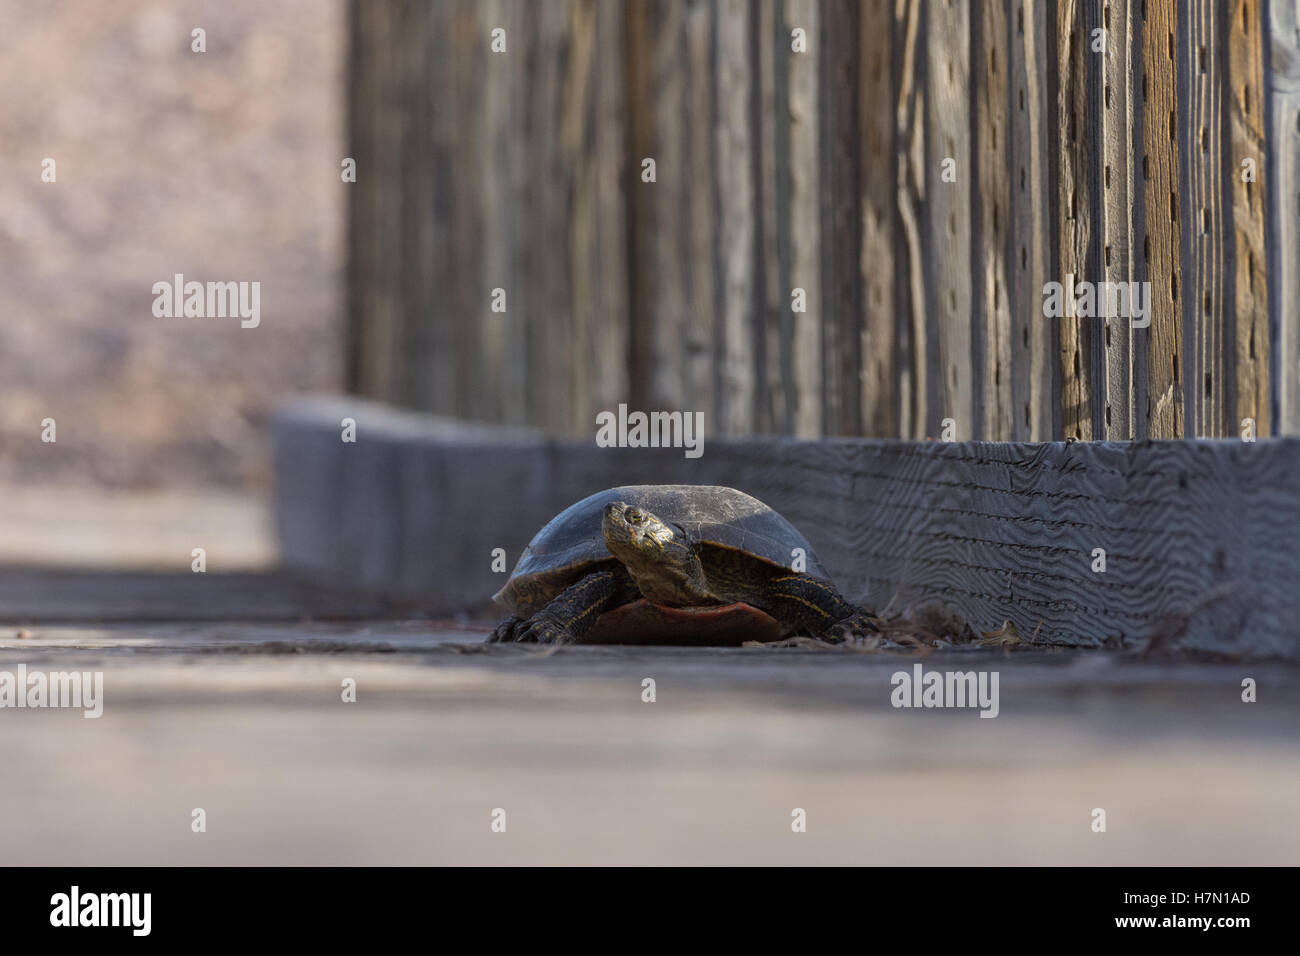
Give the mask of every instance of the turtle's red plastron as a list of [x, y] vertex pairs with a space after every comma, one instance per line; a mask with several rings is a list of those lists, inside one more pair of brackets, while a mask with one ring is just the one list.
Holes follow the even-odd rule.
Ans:
[[765, 612], [743, 602], [714, 606], [675, 608], [639, 599], [603, 613], [585, 639], [585, 643], [602, 643], [606, 644], [637, 643], [699, 645], [738, 645], [746, 641], [776, 642], [782, 638], [782, 626]]

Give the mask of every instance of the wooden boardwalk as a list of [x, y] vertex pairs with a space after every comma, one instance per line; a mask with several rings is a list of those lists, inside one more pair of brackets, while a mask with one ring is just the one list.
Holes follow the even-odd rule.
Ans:
[[[346, 624], [219, 623], [32, 625], [22, 640], [0, 628], [0, 671], [27, 668], [103, 670], [105, 713], [96, 721], [68, 711], [0, 710], [0, 844], [7, 862], [39, 864], [817, 863], [1294, 864], [1300, 853], [1293, 812], [1300, 795], [1300, 746], [1290, 731], [1300, 718], [1300, 668], [1141, 661], [1107, 652], [953, 653], [925, 656], [924, 668], [998, 670], [1001, 714], [990, 721], [969, 710], [896, 710], [889, 703], [891, 673], [912, 668], [917, 657], [799, 650], [580, 648], [559, 651], [481, 645], [483, 631], [390, 621]], [[1239, 702], [1244, 675], [1259, 681], [1259, 703]], [[795, 807], [807, 811], [807, 833], [790, 831]], [[1090, 831], [1096, 807], [1107, 810], [1107, 833]], [[342, 681], [357, 681], [357, 703], [341, 702]], [[192, 809], [206, 811], [207, 832], [191, 832]], [[495, 808], [506, 810], [506, 833], [490, 830]], [[655, 703], [641, 700], [646, 677], [656, 681]]]

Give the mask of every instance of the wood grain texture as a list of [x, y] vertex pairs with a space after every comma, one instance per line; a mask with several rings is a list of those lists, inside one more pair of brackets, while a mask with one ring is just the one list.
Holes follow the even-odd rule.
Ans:
[[[1133, 18], [1136, 3], [1129, 0], [1110, 0], [1103, 8], [1103, 27], [1106, 31], [1107, 45], [1101, 57], [1102, 79], [1102, 216], [1100, 227], [1102, 277], [1109, 283], [1127, 283], [1139, 279], [1135, 271], [1133, 234], [1134, 188], [1135, 162], [1134, 73], [1140, 54]], [[1119, 441], [1134, 438], [1134, 372], [1133, 337], [1147, 332], [1134, 329], [1131, 316], [1110, 314], [1110, 309], [1100, 321], [1106, 390], [1101, 437]]]
[[705, 411], [715, 423], [721, 419], [715, 372], [715, 343], [720, 333], [717, 311], [719, 296], [718, 252], [716, 242], [717, 218], [717, 187], [714, 166], [714, 128], [718, 109], [716, 85], [712, 63], [716, 14], [711, 6], [696, 3], [687, 6], [685, 17], [687, 61], [690, 65], [686, 89], [688, 108], [684, 117], [689, 137], [688, 165], [692, 189], [688, 204], [688, 233], [682, 245], [689, 290], [687, 304], [690, 320], [684, 332], [686, 345], [685, 394], [682, 407]]
[[[1232, 278], [1234, 300], [1229, 310], [1234, 319], [1234, 340], [1226, 345], [1234, 361], [1235, 409], [1229, 409], [1228, 435], [1248, 418], [1255, 421], [1257, 435], [1271, 434], [1269, 300], [1266, 238], [1267, 180], [1271, 162], [1267, 154], [1265, 115], [1264, 55], [1265, 51], [1260, 0], [1236, 0], [1230, 7], [1226, 26], [1228, 54], [1225, 96], [1230, 142], [1225, 159], [1230, 208], [1229, 263], [1235, 263]], [[1253, 177], [1247, 178], [1244, 162], [1254, 163]]]
[[1050, 440], [1059, 435], [1058, 350], [1059, 322], [1043, 317], [1043, 287], [1056, 268], [1054, 221], [1051, 214], [1054, 159], [1049, 148], [1049, 129], [1056, 129], [1049, 98], [1048, 14], [1054, 0], [1023, 0], [1014, 4], [1009, 24], [1011, 118], [1008, 150], [1011, 167], [1011, 286], [1012, 308], [1011, 379], [1013, 413], [1010, 440]]
[[[927, 185], [924, 218], [927, 323], [933, 331], [933, 344], [926, 342], [932, 369], [939, 374], [930, 377], [926, 426], [931, 437], [940, 437], [943, 418], [953, 419], [957, 438], [969, 438], [975, 430], [973, 363], [980, 358], [972, 348], [971, 203], [974, 181], [970, 116], [970, 4], [933, 0], [926, 4], [925, 47], [926, 106], [925, 117], [925, 174]], [[955, 160], [956, 182], [942, 181], [945, 160]]]
[[861, 7], [859, 127], [861, 132], [860, 194], [862, 211], [860, 268], [863, 276], [863, 320], [861, 336], [861, 417], [863, 435], [885, 437], [900, 434], [900, 386], [897, 362], [899, 322], [906, 322], [907, 311], [899, 301], [906, 292], [900, 264], [905, 247], [896, 206], [897, 161], [895, 139], [896, 66], [894, 62], [895, 43], [892, 0], [870, 0]]
[[896, 110], [896, 195], [905, 247], [906, 323], [899, 328], [900, 436], [919, 438], [925, 437], [931, 403], [930, 346], [931, 336], [926, 317], [925, 241], [923, 231], [922, 211], [927, 193], [925, 142], [925, 107], [923, 10], [921, 0], [906, 0], [896, 6], [895, 35], [898, 39], [901, 54]]
[[[404, 215], [410, 223], [408, 247], [411, 259], [403, 270], [411, 284], [404, 321], [409, 354], [419, 357], [408, 386], [407, 405], [482, 420], [500, 420], [501, 411], [496, 395], [501, 367], [488, 368], [484, 323], [465, 319], [488, 310], [489, 292], [464, 279], [480, 269], [486, 244], [485, 219], [495, 211], [477, 199], [484, 189], [482, 163], [474, 151], [465, 149], [466, 132], [457, 113], [440, 108], [439, 99], [450, 93], [468, 114], [483, 115], [487, 86], [479, 79], [489, 69], [489, 57], [495, 57], [494, 70], [509, 70], [489, 48], [490, 29], [484, 30], [473, 5], [458, 3], [444, 6], [411, 6], [432, 21], [424, 25], [416, 75], [424, 69], [425, 82], [405, 88], [417, 100], [408, 144], [404, 150], [404, 193], [410, 204]], [[430, 215], [430, 210], [451, 209], [451, 215]], [[433, 136], [425, 138], [416, 131], [431, 128]], [[523, 39], [515, 30], [516, 45]]]
[[789, 434], [792, 428], [793, 393], [788, 388], [789, 311], [788, 188], [788, 100], [786, 59], [790, 43], [784, 39], [778, 0], [757, 0], [751, 41], [756, 67], [756, 94], [751, 102], [758, 139], [757, 167], [758, 223], [757, 276], [759, 296], [756, 338], [756, 431]]
[[861, 138], [859, 134], [860, 4], [851, 0], [827, 0], [821, 4], [819, 119], [820, 152], [821, 278], [823, 302], [820, 312], [822, 326], [823, 434], [861, 434], [861, 391], [863, 302], [861, 184]]
[[[679, 449], [594, 449], [588, 442], [546, 441], [524, 431], [460, 426], [347, 402], [371, 448], [341, 446], [336, 437], [340, 404], [306, 401], [276, 419], [277, 502], [293, 520], [280, 521], [281, 547], [288, 563], [357, 585], [399, 582], [418, 587], [431, 605], [476, 604], [500, 582], [490, 569], [490, 549], [503, 546], [512, 562], [535, 529], [572, 501], [617, 484], [651, 482], [723, 484], [742, 488], [780, 510], [803, 531], [837, 581], [853, 598], [896, 613], [932, 605], [961, 614], [976, 630], [992, 630], [1011, 619], [1022, 634], [1046, 643], [1139, 645], [1153, 637], [1228, 652], [1300, 656], [1294, 623], [1300, 611], [1294, 580], [1300, 572], [1300, 439], [1108, 443], [914, 443], [869, 440], [715, 439], [700, 459], [686, 459]], [[337, 494], [315, 492], [322, 471], [341, 477]], [[1094, 570], [1098, 548], [1105, 550], [1106, 571]]]
[[1275, 348], [1273, 359], [1276, 431], [1281, 434], [1300, 433], [1300, 293], [1300, 182], [1300, 10], [1294, 0], [1273, 0], [1268, 5], [1268, 104], [1271, 166], [1269, 180], [1270, 214], [1269, 221], [1270, 285], [1275, 294], [1270, 297], [1270, 311]]
[[574, 318], [572, 307], [573, 266], [568, 242], [570, 214], [568, 200], [575, 171], [562, 150], [565, 103], [565, 81], [573, 46], [569, 32], [570, 0], [555, 3], [523, 4], [520, 9], [529, 48], [524, 68], [527, 80], [522, 139], [527, 145], [529, 158], [519, 201], [521, 214], [529, 224], [520, 257], [522, 270], [521, 302], [509, 305], [522, 310], [529, 369], [527, 392], [532, 424], [561, 432], [571, 423], [576, 365], [587, 361], [573, 350]]
[[1142, 147], [1142, 173], [1145, 213], [1142, 231], [1142, 254], [1146, 275], [1151, 284], [1151, 325], [1148, 331], [1146, 432], [1150, 438], [1172, 438], [1184, 436], [1182, 290], [1178, 185], [1179, 158], [1177, 97], [1179, 66], [1176, 54], [1175, 6], [1162, 2], [1147, 2], [1145, 18], [1141, 18], [1143, 68], [1141, 86], [1143, 102]]
[[972, 386], [976, 399], [974, 437], [989, 440], [1009, 440], [1012, 436], [1013, 401], [1011, 352], [1013, 343], [1010, 292], [1010, 257], [1011, 231], [1008, 225], [1011, 191], [1009, 101], [1008, 1], [996, 0], [973, 7], [972, 20], [971, 90], [974, 101], [974, 158], [977, 190], [973, 204], [972, 276], [972, 325], [976, 352], [980, 354]]
[[[1057, 100], [1058, 139], [1060, 146], [1058, 163], [1057, 226], [1060, 236], [1057, 282], [1062, 284], [1067, 303], [1079, 281], [1095, 281], [1096, 272], [1090, 269], [1090, 252], [1095, 226], [1093, 212], [1095, 163], [1093, 114], [1089, 96], [1089, 73], [1092, 61], [1088, 23], [1089, 6], [1072, 0], [1059, 0], [1057, 10], [1058, 95]], [[1065, 436], [1087, 441], [1094, 438], [1092, 407], [1093, 368], [1091, 348], [1093, 320], [1073, 314], [1073, 306], [1060, 319], [1060, 339], [1059, 343], [1062, 426]]]
[[[617, 406], [705, 411], [712, 432], [935, 437], [950, 417], [958, 435], [1027, 440], [1232, 435], [1251, 417], [1259, 434], [1299, 428], [1300, 411], [1300, 231], [1300, 46], [1294, 1], [997, 0], [975, 5], [947, 0], [555, 0], [454, 0], [352, 3], [349, 135], [360, 178], [349, 190], [348, 383], [359, 392], [469, 419], [537, 425], [557, 434], [589, 434], [593, 411]], [[1151, 282], [1151, 327], [1134, 329], [1119, 316], [1044, 318], [1045, 283]], [[488, 51], [492, 27], [507, 28], [509, 53]], [[657, 182], [641, 183], [641, 161], [655, 158]], [[506, 290], [507, 312], [490, 311], [494, 288]], [[1241, 181], [1241, 159], [1255, 158], [1255, 182]], [[790, 50], [793, 29], [805, 31], [808, 52]], [[792, 311], [792, 289], [803, 289], [807, 312]], [[956, 182], [943, 182], [946, 159], [955, 161]]]
[[1180, 100], [1187, 103], [1187, 120], [1181, 127], [1182, 164], [1180, 172], [1183, 260], [1186, 265], [1186, 294], [1183, 300], [1184, 332], [1188, 345], [1186, 365], [1188, 380], [1186, 404], [1188, 434], [1200, 437], [1219, 437], [1236, 431], [1228, 428], [1226, 403], [1230, 389], [1228, 356], [1231, 339], [1226, 333], [1228, 299], [1231, 294], [1225, 261], [1228, 215], [1224, 177], [1226, 117], [1223, 105], [1223, 90], [1226, 83], [1226, 7], [1213, 0], [1195, 0], [1187, 6], [1181, 67], [1184, 86]]
[[377, 55], [377, 50], [391, 50], [399, 42], [395, 34], [395, 9], [388, 4], [358, 5], [353, 14], [355, 37], [351, 69], [353, 94], [349, 109], [352, 156], [357, 160], [357, 180], [350, 195], [349, 263], [350, 285], [356, 289], [351, 297], [350, 343], [355, 354], [350, 379], [364, 393], [395, 397], [403, 374], [400, 340], [401, 310], [398, 293], [400, 279], [399, 234], [394, 224], [400, 222], [401, 208], [398, 185], [402, 181], [399, 164], [404, 115], [399, 101], [395, 57]]
[[754, 11], [745, 0], [719, 0], [714, 51], [718, 102], [716, 149], [718, 196], [719, 321], [721, 334], [716, 357], [720, 406], [716, 427], [722, 434], [743, 434], [754, 430], [757, 404], [757, 312], [760, 292], [756, 272], [757, 223], [756, 218], [757, 186], [754, 160], [757, 144], [752, 119], [752, 98], [756, 93], [756, 66], [751, 45]]
[[787, 296], [794, 287], [805, 291], [807, 311], [791, 312], [790, 365], [793, 381], [793, 434], [806, 438], [822, 434], [822, 343], [821, 316], [824, 306], [821, 279], [820, 183], [819, 152], [820, 123], [817, 86], [820, 69], [820, 4], [813, 0], [785, 0], [785, 40], [788, 49], [793, 29], [802, 29], [809, 45], [807, 51], [788, 56], [788, 91], [790, 278]]
[[[701, 395], [688, 386], [689, 310], [685, 294], [691, 282], [682, 253], [686, 225], [681, 212], [713, 184], [711, 166], [696, 167], [691, 161], [691, 127], [688, 123], [688, 85], [697, 71], [707, 70], [710, 53], [685, 46], [685, 4], [671, 1], [627, 5], [629, 64], [628, 89], [632, 137], [627, 186], [630, 194], [633, 284], [631, 305], [637, 341], [633, 354], [633, 401], [640, 407], [675, 407], [678, 402], [708, 400], [713, 391], [707, 380]], [[655, 161], [656, 182], [643, 181], [643, 164], [648, 158]], [[697, 344], [707, 351], [712, 347], [712, 336]], [[712, 271], [712, 248], [702, 265]]]
[[[482, 236], [477, 250], [480, 256], [466, 315], [476, 317], [481, 353], [477, 358], [476, 419], [518, 424], [527, 420], [526, 385], [528, 370], [525, 351], [516, 346], [524, 337], [522, 309], [493, 311], [491, 297], [492, 289], [504, 289], [507, 304], [521, 302], [517, 272], [519, 215], [512, 197], [528, 158], [519, 146], [516, 127], [522, 120], [519, 106], [521, 91], [515, 89], [517, 72], [508, 56], [488, 55], [487, 39], [498, 26], [519, 43], [525, 39], [516, 25], [517, 4], [511, 0], [489, 0], [476, 6], [476, 43], [480, 51], [483, 122], [475, 130], [476, 157], [482, 160], [481, 172], [476, 168], [477, 202], [482, 206]], [[523, 48], [514, 51], [516, 56], [524, 57]]]
[[[589, 0], [575, 0], [570, 30], [574, 46], [567, 78], [561, 137], [563, 157], [575, 170], [569, 223], [572, 263], [572, 308], [575, 333], [571, 345], [576, 356], [626, 356], [628, 346], [626, 216], [624, 189], [629, 168], [624, 153], [623, 109], [625, 100], [619, 54], [624, 28], [622, 7]], [[614, 408], [629, 395], [626, 362], [577, 360], [574, 366], [573, 400], [566, 416], [565, 432], [578, 433], [592, 426], [597, 411]]]

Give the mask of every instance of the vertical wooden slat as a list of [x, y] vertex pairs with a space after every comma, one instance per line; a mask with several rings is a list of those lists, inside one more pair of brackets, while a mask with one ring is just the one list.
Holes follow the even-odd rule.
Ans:
[[977, 410], [974, 437], [997, 441], [1010, 440], [1012, 429], [1011, 351], [1012, 341], [1008, 257], [1010, 202], [1008, 91], [1009, 87], [1008, 0], [992, 0], [972, 7], [971, 80], [975, 104], [973, 119], [978, 195], [974, 205], [973, 268], [973, 317], [983, 355], [975, 370], [982, 374], [975, 383]]
[[684, 16], [687, 79], [685, 84], [687, 153], [682, 158], [689, 172], [690, 193], [685, 198], [687, 236], [678, 244], [687, 284], [688, 319], [684, 333], [686, 356], [684, 408], [707, 412], [707, 428], [713, 431], [720, 419], [719, 397], [715, 386], [715, 344], [720, 336], [718, 253], [716, 238], [718, 197], [714, 163], [715, 127], [718, 110], [713, 60], [716, 19], [713, 7], [694, 3], [688, 5]]
[[854, 435], [862, 433], [860, 389], [862, 308], [860, 173], [860, 137], [858, 131], [860, 8], [854, 0], [826, 0], [822, 5], [820, 103], [821, 167], [821, 234], [823, 306], [820, 311], [823, 333], [824, 415], [823, 427], [825, 434]]
[[[628, 151], [623, 182], [628, 211], [628, 297], [631, 318], [628, 387], [633, 408], [664, 408], [706, 412], [708, 429], [718, 427], [718, 398], [715, 379], [719, 305], [716, 289], [717, 227], [714, 109], [715, 10], [711, 7], [678, 0], [642, 0], [624, 6]], [[656, 183], [642, 182], [643, 160], [655, 159]]]
[[773, 126], [772, 158], [775, 198], [773, 205], [775, 221], [771, 229], [775, 236], [775, 262], [765, 262], [762, 267], [774, 271], [777, 295], [776, 308], [769, 331], [769, 368], [777, 385], [773, 391], [774, 414], [773, 427], [783, 434], [793, 434], [799, 399], [794, 367], [793, 335], [795, 326], [790, 297], [792, 287], [791, 152], [792, 119], [790, 82], [791, 34], [787, 22], [787, 0], [772, 0], [772, 16], [765, 21], [763, 42], [770, 48], [770, 62], [763, 68], [771, 70]]
[[778, 143], [783, 125], [777, 105], [785, 100], [785, 71], [783, 50], [788, 50], [788, 43], [780, 44], [777, 32], [779, 0], [756, 0], [751, 43], [757, 89], [752, 101], [757, 140], [756, 177], [759, 242], [757, 278], [759, 298], [756, 335], [756, 392], [755, 429], [762, 433], [789, 432], [789, 419], [782, 371], [783, 335], [782, 272], [781, 268], [782, 180]]
[[598, 324], [610, 324], [611, 316], [598, 314], [596, 306], [600, 278], [593, 240], [599, 224], [594, 204], [599, 186], [591, 168], [596, 156], [588, 131], [594, 93], [590, 81], [596, 53], [595, 10], [586, 0], [570, 0], [568, 28], [569, 54], [561, 81], [558, 147], [562, 163], [571, 170], [572, 184], [567, 224], [567, 247], [570, 276], [570, 335], [568, 344], [577, 358], [569, 367], [569, 400], [560, 412], [565, 430], [573, 431], [593, 421], [596, 409], [591, 406], [591, 390], [595, 364], [580, 357], [593, 354]]
[[477, 191], [474, 198], [481, 208], [482, 231], [477, 268], [470, 266], [465, 317], [479, 326], [479, 352], [476, 373], [474, 418], [522, 425], [525, 421], [524, 387], [527, 370], [523, 350], [513, 346], [523, 331], [511, 324], [519, 312], [497, 312], [492, 310], [491, 291], [497, 288], [505, 289], [507, 304], [518, 299], [514, 267], [516, 221], [512, 190], [525, 152], [514, 131], [513, 78], [516, 72], [508, 55], [492, 54], [489, 48], [491, 31], [499, 27], [507, 30], [507, 36], [518, 35], [511, 16], [518, 5], [512, 0], [487, 0], [475, 6], [474, 33], [471, 42], [480, 48], [481, 66], [477, 74], [482, 88], [482, 121], [474, 128]]
[[[1085, 6], [1073, 0], [1059, 0], [1057, 14], [1059, 81], [1057, 109], [1060, 147], [1058, 187], [1058, 226], [1060, 237], [1058, 281], [1062, 283], [1066, 303], [1080, 281], [1097, 281], [1089, 269], [1088, 254], [1093, 235], [1091, 176], [1094, 156], [1090, 139], [1088, 88], [1090, 38], [1086, 28]], [[1060, 346], [1062, 424], [1065, 436], [1088, 441], [1093, 438], [1091, 332], [1092, 320], [1069, 314], [1072, 307], [1060, 319]]]
[[526, 217], [528, 240], [521, 256], [523, 269], [522, 303], [510, 303], [511, 310], [522, 307], [529, 361], [528, 391], [534, 424], [561, 432], [569, 422], [569, 409], [574, 399], [572, 366], [586, 359], [572, 352], [573, 323], [568, 236], [568, 201], [574, 170], [565, 162], [560, 135], [562, 125], [564, 82], [570, 56], [568, 28], [570, 0], [540, 4], [525, 4], [520, 8], [528, 47], [521, 65], [528, 75], [526, 117], [523, 125], [530, 158], [520, 199], [522, 214]]
[[720, 405], [719, 429], [723, 434], [746, 434], [753, 430], [756, 390], [755, 335], [758, 327], [755, 320], [758, 295], [755, 272], [756, 194], [753, 160], [755, 145], [750, 99], [754, 92], [754, 67], [751, 44], [753, 10], [747, 0], [718, 0], [715, 42], [717, 95], [720, 105], [717, 125], [718, 237], [721, 274], [719, 286], [721, 333], [718, 368]]
[[[490, 30], [484, 32], [472, 4], [450, 3], [407, 7], [429, 23], [420, 25], [424, 41], [409, 89], [418, 100], [417, 120], [403, 154], [413, 162], [406, 172], [404, 216], [413, 221], [412, 267], [408, 270], [418, 284], [408, 299], [407, 325], [414, 330], [409, 353], [420, 356], [419, 368], [410, 376], [409, 404], [472, 419], [495, 420], [501, 412], [494, 398], [499, 370], [486, 361], [483, 323], [471, 319], [489, 310], [488, 290], [476, 289], [472, 278], [481, 266], [485, 240], [484, 172], [479, 156], [466, 143], [483, 124], [476, 120], [486, 112], [484, 74], [488, 67]], [[464, 126], [464, 116], [477, 118], [468, 131]], [[444, 108], [447, 100], [457, 103], [457, 111]], [[418, 135], [422, 129], [433, 129], [433, 137]], [[493, 64], [508, 72], [510, 64]]]
[[1011, 371], [1013, 415], [1012, 440], [1046, 441], [1055, 438], [1056, 381], [1059, 377], [1056, 339], [1060, 322], [1043, 317], [1043, 288], [1055, 266], [1051, 235], [1055, 233], [1051, 212], [1051, 167], [1055, 161], [1048, 148], [1048, 129], [1054, 123], [1047, 85], [1049, 66], [1047, 36], [1050, 5], [1056, 0], [1012, 0], [1009, 21], [1011, 76], [1009, 87], [1011, 124], [1009, 148], [1014, 242], [1010, 246], [1013, 297]]
[[[645, 377], [635, 399], [640, 408], [671, 408], [696, 400], [685, 383], [688, 315], [685, 296], [686, 283], [681, 255], [681, 214], [702, 171], [707, 182], [709, 173], [690, 166], [685, 84], [697, 64], [685, 61], [683, 38], [684, 4], [678, 0], [651, 0], [628, 5], [630, 57], [638, 75], [630, 79], [634, 133], [626, 185], [632, 196], [635, 257], [630, 265], [636, 276], [633, 301], [639, 337], [638, 350], [633, 354], [634, 379]], [[643, 182], [643, 163], [647, 159], [654, 159], [656, 182]]]
[[[359, 181], [348, 185], [345, 194], [346, 242], [345, 288], [346, 304], [344, 346], [344, 368], [345, 386], [350, 392], [359, 393], [366, 389], [366, 365], [371, 360], [365, 337], [368, 317], [365, 305], [365, 291], [369, 285], [369, 265], [368, 246], [374, 235], [374, 225], [368, 217], [374, 205], [362, 202], [369, 194]], [[367, 53], [374, 10], [358, 0], [351, 0], [348, 6], [349, 43], [346, 70], [346, 109], [344, 154], [356, 160], [358, 152], [368, 155], [373, 111], [369, 102], [373, 76]]]
[[[1105, 32], [1102, 27], [1104, 9], [1102, 1], [1082, 5], [1083, 26], [1086, 54], [1084, 67], [1086, 168], [1088, 177], [1088, 241], [1084, 249], [1085, 278], [1097, 283], [1104, 275], [1102, 262], [1103, 184], [1104, 166], [1102, 120], [1103, 114], [1102, 53], [1096, 47]], [[1104, 438], [1108, 383], [1107, 359], [1104, 322], [1099, 316], [1084, 320], [1084, 342], [1089, 364], [1088, 386], [1090, 397], [1088, 412], [1091, 419], [1091, 431], [1094, 438]], [[1107, 311], [1098, 303], [1096, 314]]]
[[[627, 302], [624, 186], [627, 167], [624, 157], [623, 98], [620, 47], [623, 31], [623, 7], [590, 0], [576, 0], [572, 7], [571, 36], [574, 49], [566, 82], [564, 115], [561, 134], [564, 157], [574, 170], [574, 186], [570, 216], [574, 335], [571, 345], [577, 358], [573, 406], [568, 412], [568, 430], [576, 434], [590, 428], [598, 411], [612, 409], [627, 398]], [[613, 359], [591, 361], [593, 356]]]
[[1151, 290], [1151, 325], [1148, 331], [1147, 403], [1144, 411], [1148, 438], [1177, 438], [1185, 435], [1182, 384], [1183, 341], [1181, 315], [1181, 280], [1177, 185], [1179, 167], [1176, 36], [1175, 7], [1148, 0], [1141, 27], [1143, 69], [1140, 84], [1143, 100], [1141, 176], [1144, 190], [1143, 259]]
[[[1130, 288], [1129, 283], [1138, 281], [1133, 258], [1133, 202], [1134, 150], [1133, 71], [1136, 67], [1135, 46], [1139, 42], [1132, 22], [1133, 8], [1140, 0], [1106, 0], [1102, 16], [1108, 44], [1102, 58], [1102, 176], [1101, 265], [1104, 281]], [[1128, 440], [1134, 438], [1133, 337], [1147, 332], [1133, 329], [1131, 301], [1128, 315], [1112, 315], [1107, 307], [1100, 324], [1105, 370], [1105, 400], [1102, 437], [1112, 440]]]
[[862, 238], [860, 267], [863, 277], [863, 300], [864, 314], [861, 345], [861, 418], [864, 434], [877, 437], [897, 436], [899, 427], [896, 327], [903, 312], [898, 303], [898, 263], [902, 242], [899, 232], [895, 190], [896, 179], [895, 120], [891, 106], [895, 101], [892, 19], [893, 0], [866, 0], [862, 6], [859, 122], [862, 138], [861, 184], [862, 210]]
[[[453, 4], [428, 7], [398, 6], [396, 11], [394, 43], [391, 53], [399, 80], [393, 95], [401, 110], [400, 135], [394, 146], [399, 169], [398, 204], [394, 222], [397, 232], [399, 373], [394, 377], [402, 404], [460, 415], [469, 398], [457, 386], [457, 368], [469, 357], [465, 332], [449, 320], [461, 303], [462, 284], [454, 281], [460, 242], [470, 242], [468, 234], [476, 209], [466, 208], [462, 214], [428, 215], [440, 199], [449, 202], [463, 180], [463, 171], [455, 161], [465, 152], [455, 150], [449, 117], [437, 115], [429, 91], [459, 87], [456, 57], [431, 57], [439, 36], [450, 36], [463, 25]], [[427, 176], [430, 168], [440, 169], [441, 175]], [[433, 136], [420, 135], [427, 128]]]
[[[954, 419], [956, 439], [968, 439], [974, 430], [973, 361], [983, 358], [972, 352], [971, 317], [971, 201], [974, 188], [970, 123], [969, 65], [970, 5], [949, 0], [929, 0], [926, 13], [926, 176], [928, 181], [925, 216], [928, 321], [937, 333], [937, 348], [931, 351], [939, 381], [929, 383], [935, 404], [929, 411], [927, 425], [932, 435], [939, 437], [942, 418]], [[945, 160], [955, 160], [956, 182], [944, 182], [941, 177]]]
[[[1270, 400], [1267, 251], [1265, 236], [1267, 177], [1270, 169], [1264, 121], [1264, 41], [1261, 12], [1262, 0], [1235, 0], [1228, 11], [1227, 30], [1228, 56], [1226, 102], [1231, 146], [1225, 162], [1231, 205], [1230, 262], [1235, 264], [1233, 279], [1235, 335], [1228, 348], [1235, 351], [1235, 407], [1231, 411], [1226, 431], [1240, 430], [1243, 419], [1253, 418], [1258, 436], [1269, 435], [1272, 427]], [[1243, 177], [1245, 159], [1254, 164], [1254, 182]]]
[[640, 179], [642, 159], [652, 151], [651, 141], [653, 125], [650, 113], [651, 13], [648, 2], [628, 3], [625, 8], [624, 69], [623, 79], [627, 106], [625, 125], [627, 164], [623, 188], [626, 199], [627, 219], [629, 341], [628, 346], [628, 401], [634, 407], [644, 407], [650, 391], [653, 321], [651, 302], [652, 275], [649, 269], [647, 219], [654, 215], [655, 205]]
[[360, 40], [353, 72], [360, 78], [351, 114], [353, 156], [357, 161], [357, 182], [352, 193], [353, 227], [356, 236], [351, 245], [352, 279], [360, 287], [355, 306], [360, 310], [356, 338], [360, 355], [354, 375], [357, 389], [366, 395], [400, 402], [404, 355], [401, 348], [400, 257], [400, 149], [404, 125], [402, 108], [396, 93], [399, 83], [395, 56], [378, 56], [377, 50], [391, 50], [397, 42], [394, 8], [386, 4], [364, 5], [355, 14]]
[[806, 296], [806, 311], [793, 314], [790, 346], [795, 398], [792, 429], [798, 437], [816, 437], [822, 433], [822, 351], [821, 314], [824, 308], [820, 279], [821, 259], [820, 230], [819, 122], [817, 85], [820, 56], [820, 4], [815, 0], [786, 0], [784, 42], [788, 50], [793, 29], [802, 28], [807, 39], [807, 52], [790, 54], [788, 61], [789, 117], [790, 279], [783, 310], [790, 311], [790, 289], [802, 288]]
[[1270, 314], [1276, 348], [1273, 360], [1276, 429], [1279, 434], [1300, 434], [1300, 251], [1300, 5], [1294, 0], [1270, 0], [1267, 7], [1269, 22], [1269, 123], [1270, 155], [1274, 158], [1269, 183]]
[[1225, 11], [1220, 0], [1193, 0], [1187, 5], [1183, 67], [1187, 120], [1182, 125], [1181, 211], [1184, 260], [1187, 269], [1186, 295], [1183, 302], [1187, 340], [1187, 432], [1197, 437], [1221, 437], [1227, 432], [1226, 401], [1229, 386], [1228, 339], [1225, 333], [1227, 288], [1224, 255], [1228, 219], [1224, 207], [1224, 118], [1222, 94], [1226, 78]]
[[929, 373], [932, 338], [927, 320], [924, 223], [923, 212], [928, 190], [925, 135], [926, 116], [924, 14], [922, 0], [900, 0], [896, 7], [895, 36], [901, 54], [895, 122], [896, 162], [897, 170], [896, 197], [905, 247], [906, 301], [906, 323], [899, 326], [900, 433], [903, 437], [920, 438], [926, 436], [928, 423], [943, 418], [931, 393], [942, 386]]

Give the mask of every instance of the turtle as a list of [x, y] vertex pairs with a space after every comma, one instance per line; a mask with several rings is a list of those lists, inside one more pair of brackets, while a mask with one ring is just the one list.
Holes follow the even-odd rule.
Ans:
[[723, 485], [626, 485], [592, 494], [559, 513], [535, 535], [494, 601], [510, 613], [488, 638], [488, 642], [738, 644], [748, 640], [773, 641], [793, 635], [808, 635], [833, 642], [879, 630], [872, 614], [843, 598], [803, 535], [777, 511], [744, 492]]

